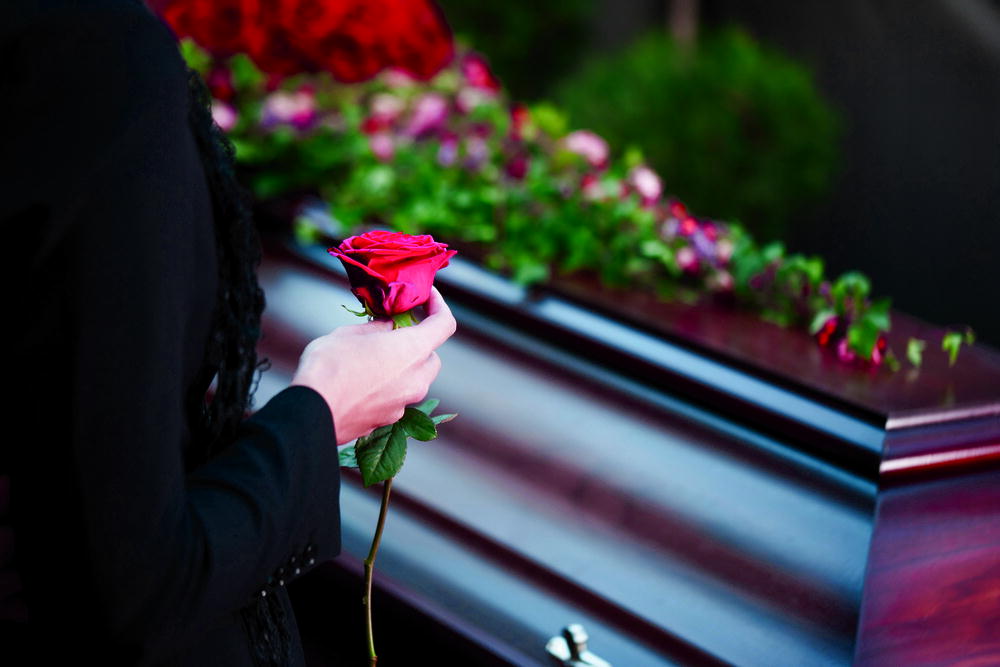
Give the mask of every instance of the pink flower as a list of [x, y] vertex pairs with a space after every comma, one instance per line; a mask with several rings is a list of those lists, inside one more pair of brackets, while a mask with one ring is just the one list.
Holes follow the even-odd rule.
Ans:
[[717, 261], [723, 264], [727, 263], [731, 259], [734, 249], [734, 244], [729, 238], [723, 238], [718, 241], [715, 248]]
[[591, 166], [600, 169], [604, 168], [607, 164], [609, 155], [609, 148], [607, 142], [597, 134], [587, 130], [577, 130], [564, 137], [562, 141], [566, 150], [584, 157]]
[[734, 285], [734, 281], [732, 276], [728, 271], [722, 270], [714, 273], [709, 279], [708, 284], [711, 289], [720, 292], [732, 292]]
[[414, 77], [400, 67], [390, 67], [382, 72], [382, 79], [387, 86], [391, 88], [402, 88], [412, 86], [417, 81]]
[[419, 98], [415, 104], [413, 111], [404, 132], [407, 136], [417, 137], [431, 133], [443, 127], [448, 115], [448, 101], [442, 95], [435, 93], [426, 93]]
[[461, 68], [462, 74], [468, 84], [473, 87], [493, 92], [497, 92], [501, 89], [501, 85], [492, 72], [486, 60], [481, 55], [471, 53], [466, 55], [461, 64]]
[[644, 205], [651, 205], [658, 201], [662, 193], [662, 183], [658, 175], [651, 168], [644, 166], [637, 166], [629, 173], [629, 182], [639, 194]]
[[690, 273], [697, 273], [699, 269], [699, 261], [696, 252], [689, 246], [684, 246], [677, 251], [675, 258], [679, 267], [684, 271]]
[[837, 342], [836, 351], [838, 357], [842, 362], [849, 363], [855, 361], [857, 357], [856, 353], [849, 347], [847, 338], [842, 338]]
[[884, 361], [887, 350], [887, 340], [884, 334], [880, 334], [877, 339], [871, 353], [871, 363], [876, 366], [880, 365]]
[[395, 146], [393, 138], [389, 132], [385, 131], [381, 131], [373, 133], [369, 137], [369, 147], [379, 161], [386, 162], [393, 160]]
[[373, 96], [370, 101], [369, 106], [371, 116], [389, 124], [393, 122], [398, 118], [405, 108], [405, 104], [401, 98], [390, 93], [380, 93]]
[[494, 99], [494, 95], [485, 90], [472, 87], [463, 87], [457, 94], [455, 98], [456, 107], [460, 113], [467, 114], [483, 104]]
[[270, 94], [266, 97], [261, 111], [261, 126], [267, 128], [282, 124], [291, 125], [300, 130], [306, 129], [312, 125], [317, 117], [317, 110], [314, 93], [306, 88], [295, 92], [277, 91]]
[[217, 99], [213, 99], [211, 107], [211, 111], [214, 122], [225, 132], [231, 131], [237, 123], [238, 119], [238, 115], [236, 109], [231, 105], [226, 102]]

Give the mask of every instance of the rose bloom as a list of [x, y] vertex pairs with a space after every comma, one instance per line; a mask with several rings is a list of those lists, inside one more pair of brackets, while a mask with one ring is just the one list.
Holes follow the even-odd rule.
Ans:
[[577, 154], [585, 158], [591, 166], [601, 169], [607, 165], [609, 154], [609, 148], [606, 141], [598, 135], [588, 130], [577, 130], [564, 137], [562, 141], [566, 150]]
[[347, 272], [353, 293], [370, 312], [379, 317], [391, 317], [408, 311], [428, 301], [436, 272], [447, 265], [456, 252], [448, 249], [447, 244], [435, 241], [431, 235], [410, 235], [401, 233], [376, 230], [344, 240], [338, 247], [328, 249], [329, 253], [341, 260]]

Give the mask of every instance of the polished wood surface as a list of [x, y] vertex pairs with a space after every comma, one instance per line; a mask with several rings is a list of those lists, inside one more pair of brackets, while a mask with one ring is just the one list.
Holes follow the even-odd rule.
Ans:
[[1000, 468], [933, 479], [918, 480], [880, 492], [866, 579], [856, 663], [865, 666], [898, 665], [960, 665], [970, 667], [1000, 664]]
[[[628, 303], [633, 313], [625, 318], [582, 306], [573, 287], [528, 291], [462, 264], [442, 272], [438, 282], [459, 318], [459, 333], [441, 350], [445, 368], [431, 392], [461, 414], [436, 444], [413, 447], [393, 493], [398, 493], [380, 564], [398, 608], [434, 622], [437, 633], [503, 664], [545, 664], [539, 647], [565, 623], [582, 619], [594, 639], [593, 650], [618, 665], [730, 664], [994, 664], [1000, 617], [997, 546], [1000, 505], [996, 464], [1000, 456], [1000, 355], [983, 345], [964, 350], [955, 368], [933, 353], [919, 373], [842, 368], [806, 337], [721, 307]], [[268, 297], [263, 350], [276, 364], [262, 384], [262, 398], [286, 381], [305, 342], [341, 323], [356, 321], [339, 307], [353, 301], [337, 268], [319, 253], [272, 251], [261, 272]], [[366, 551], [378, 499], [349, 476], [343, 492], [345, 558], [319, 587], [352, 578], [352, 560]], [[906, 337], [926, 325], [896, 315], [896, 335]]]

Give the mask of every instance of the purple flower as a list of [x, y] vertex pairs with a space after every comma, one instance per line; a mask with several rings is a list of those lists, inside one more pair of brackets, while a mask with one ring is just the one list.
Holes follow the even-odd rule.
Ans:
[[716, 255], [716, 244], [710, 240], [703, 230], [698, 229], [691, 238], [695, 249], [701, 257], [709, 259], [714, 259]]
[[446, 167], [454, 165], [457, 160], [458, 154], [458, 137], [453, 133], [448, 132], [443, 135], [437, 153], [437, 160], [439, 165]]
[[470, 169], [477, 169], [489, 158], [489, 148], [485, 137], [474, 134], [465, 138], [465, 156], [464, 166]]
[[662, 224], [660, 230], [661, 238], [668, 241], [676, 237], [679, 225], [679, 221], [676, 217], [670, 216]]

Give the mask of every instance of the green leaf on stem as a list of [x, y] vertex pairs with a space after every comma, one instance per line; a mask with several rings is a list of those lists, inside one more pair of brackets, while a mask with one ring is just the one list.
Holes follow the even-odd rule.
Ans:
[[355, 445], [356, 454], [364, 485], [367, 487], [395, 476], [402, 467], [406, 456], [407, 436], [405, 429], [399, 422], [375, 429], [370, 435], [358, 438]]
[[338, 449], [339, 463], [340, 467], [359, 468], [354, 444], [350, 444]]
[[439, 405], [440, 401], [439, 399], [429, 398], [423, 401], [422, 403], [414, 405], [413, 408], [422, 412], [426, 415], [430, 416], [434, 409]]
[[889, 330], [891, 326], [889, 311], [891, 303], [891, 299], [884, 298], [873, 302], [864, 313], [863, 318], [870, 322], [874, 326], [883, 331]]
[[362, 311], [355, 311], [342, 304], [342, 307], [348, 312], [356, 316], [361, 317], [368, 317], [369, 313], [367, 312], [367, 308]]
[[431, 418], [435, 425], [439, 425], [450, 421], [456, 418], [459, 415], [456, 413], [450, 413], [446, 414], [435, 415]]
[[890, 349], [886, 354], [884, 358], [884, 364], [893, 372], [897, 372], [900, 368], [900, 363], [893, 352]]
[[811, 335], [815, 335], [830, 318], [835, 316], [836, 312], [832, 309], [825, 309], [816, 313], [816, 314], [813, 318], [809, 327], [809, 331]]
[[848, 346], [865, 359], [871, 359], [871, 354], [881, 330], [869, 320], [863, 319], [849, 326], [847, 333]]
[[421, 441], [428, 441], [437, 437], [437, 431], [436, 426], [432, 418], [423, 412], [413, 407], [405, 407], [404, 414], [398, 424], [401, 424], [407, 435]]
[[961, 332], [948, 331], [942, 336], [941, 349], [948, 353], [949, 357], [949, 366], [953, 366], [957, 360], [958, 354], [963, 342], [964, 334]]
[[919, 367], [922, 363], [922, 354], [927, 342], [923, 340], [912, 337], [908, 340], [906, 354], [907, 358], [913, 366]]

